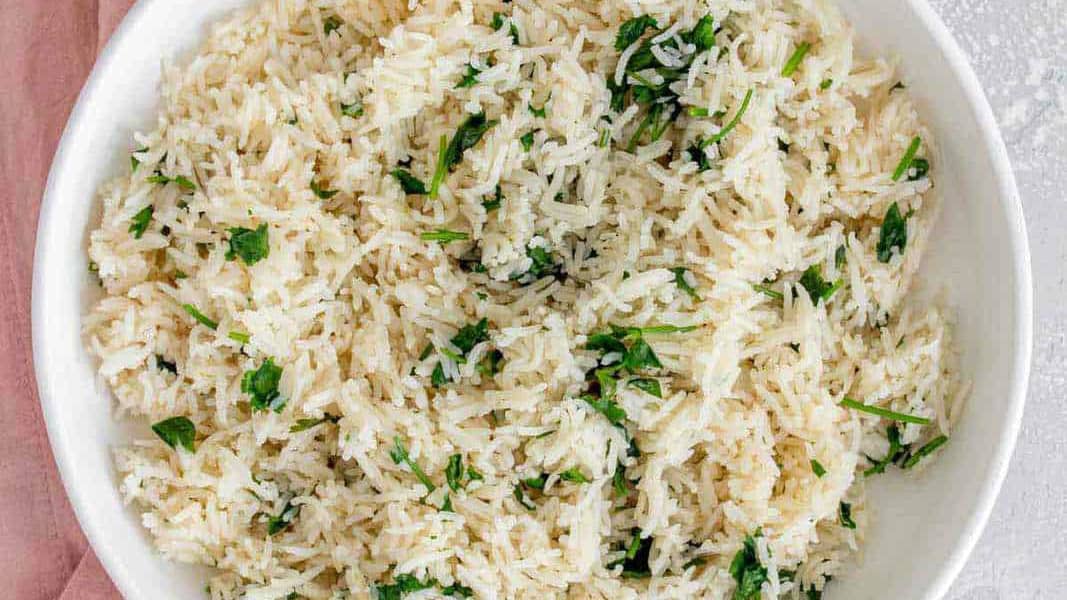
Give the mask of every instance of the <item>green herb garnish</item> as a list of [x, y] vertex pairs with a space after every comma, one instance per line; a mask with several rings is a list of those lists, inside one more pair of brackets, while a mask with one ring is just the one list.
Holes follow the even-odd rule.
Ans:
[[128, 229], [128, 232], [133, 234], [134, 239], [140, 239], [148, 228], [154, 212], [154, 206], [148, 205], [136, 213], [131, 219], [131, 224]]
[[339, 190], [333, 190], [327, 189], [321, 185], [313, 178], [309, 184], [311, 191], [320, 199], [327, 200], [339, 193]]
[[164, 370], [176, 375], [177, 373], [177, 366], [175, 362], [171, 361], [167, 361], [164, 356], [157, 354], [155, 357], [156, 365], [159, 370]]
[[301, 509], [301, 505], [293, 505], [291, 497], [283, 507], [278, 516], [270, 516], [268, 520], [268, 535], [272, 536], [284, 530], [290, 526], [292, 522], [298, 515]]
[[772, 288], [766, 284], [754, 284], [753, 289], [773, 299], [782, 300], [784, 299], [784, 294]]
[[659, 380], [652, 378], [636, 378], [630, 380], [628, 384], [658, 398], [662, 398], [662, 392]]
[[648, 28], [657, 29], [658, 25], [655, 19], [648, 15], [642, 15], [628, 20], [621, 25], [616, 36], [615, 47], [616, 51], [623, 51], [639, 40]]
[[700, 148], [703, 149], [712, 144], [717, 143], [723, 139], [737, 126], [748, 109], [754, 91], [751, 87], [746, 93], [743, 99], [740, 107], [736, 113], [726, 125], [717, 133], [705, 141], [700, 143]]
[[399, 436], [394, 436], [394, 448], [390, 450], [389, 454], [394, 463], [398, 465], [402, 463], [406, 464], [412, 472], [426, 488], [428, 494], [434, 491], [436, 487], [427, 475], [409, 455]]
[[582, 484], [585, 483], [590, 483], [592, 480], [585, 476], [578, 467], [572, 467], [559, 474], [560, 479], [569, 482]]
[[195, 452], [195, 444], [196, 431], [195, 426], [191, 420], [183, 416], [179, 416], [166, 419], [152, 425], [152, 431], [169, 446], [173, 449], [177, 449], [180, 446], [190, 452]]
[[857, 527], [855, 522], [852, 518], [851, 512], [852, 506], [848, 503], [841, 501], [839, 507], [840, 524], [844, 527], [850, 529], [856, 529]]
[[183, 304], [182, 306], [183, 310], [201, 324], [213, 330], [216, 330], [218, 326], [217, 322], [209, 318], [202, 313], [192, 304]]
[[530, 152], [531, 149], [534, 142], [534, 135], [536, 130], [532, 130], [520, 137], [520, 141], [525, 152]]
[[422, 582], [412, 575], [408, 574], [401, 574], [394, 577], [394, 583], [390, 584], [377, 584], [372, 587], [376, 600], [400, 600], [407, 595], [419, 591], [432, 588], [436, 585], [436, 581], [432, 579], [426, 582]]
[[493, 30], [500, 30], [506, 23], [509, 24], [509, 31], [513, 44], [517, 46], [520, 45], [519, 34], [518, 30], [515, 24], [510, 18], [506, 18], [502, 13], [494, 11], [492, 23]]
[[907, 224], [906, 217], [902, 216], [897, 203], [893, 202], [888, 209], [882, 225], [876, 249], [878, 262], [888, 263], [892, 256], [892, 249], [897, 248], [899, 254], [903, 255], [907, 244]]
[[535, 511], [537, 506], [527, 499], [523, 490], [522, 484], [516, 484], [513, 489], [513, 495], [514, 497], [522, 507], [530, 511]]
[[325, 35], [329, 35], [330, 33], [339, 29], [343, 23], [340, 19], [336, 16], [331, 15], [323, 20], [323, 31]]
[[796, 49], [785, 64], [781, 72], [781, 77], [789, 77], [796, 71], [806, 55], [810, 50], [812, 46], [809, 42], [802, 42]]
[[486, 212], [490, 212], [498, 209], [502, 206], [503, 196], [501, 187], [499, 184], [495, 186], [494, 197], [489, 200], [483, 201], [482, 205]]
[[356, 101], [349, 104], [341, 103], [340, 106], [342, 114], [352, 118], [357, 118], [364, 115], [364, 107], [361, 101]]
[[921, 138], [916, 135], [912, 140], [893, 173], [892, 180], [897, 182], [906, 173], [911, 166], [918, 150], [921, 144]]
[[810, 465], [812, 470], [816, 477], [821, 478], [826, 474], [826, 470], [817, 459], [810, 459]]
[[257, 369], [245, 371], [241, 383], [241, 391], [249, 395], [252, 411], [258, 411], [270, 409], [279, 414], [287, 402], [281, 395], [278, 388], [283, 369], [273, 363], [273, 359], [267, 358]]
[[399, 183], [406, 194], [424, 195], [428, 193], [424, 183], [413, 175], [408, 170], [397, 168], [390, 173]]
[[581, 397], [587, 403], [595, 410], [605, 416], [612, 425], [618, 426], [622, 426], [627, 416], [626, 412], [615, 402], [611, 400], [604, 400], [596, 398], [594, 396], [586, 394]]
[[830, 88], [833, 84], [833, 78], [827, 78], [822, 81], [818, 87], [822, 90], [826, 90]]
[[458, 491], [462, 485], [463, 467], [461, 454], [452, 454], [450, 458], [445, 470], [446, 477], [449, 488], [454, 492]]
[[431, 199], [436, 198], [440, 184], [448, 173], [458, 165], [462, 163], [464, 152], [478, 143], [486, 132], [498, 122], [494, 120], [487, 120], [484, 112], [469, 115], [465, 121], [460, 125], [450, 142], [445, 144], [445, 135], [440, 139], [440, 149], [437, 166], [430, 186], [429, 195]]
[[181, 175], [172, 178], [162, 174], [158, 169], [153, 175], [149, 176], [146, 180], [150, 183], [164, 185], [171, 183], [177, 184], [180, 188], [191, 191], [196, 189], [196, 185], [186, 177]]
[[268, 229], [266, 224], [262, 224], [254, 230], [241, 227], [229, 228], [230, 237], [229, 242], [229, 249], [224, 257], [230, 262], [239, 256], [246, 265], [251, 266], [263, 259], [267, 258], [269, 254]]
[[830, 299], [843, 284], [843, 279], [839, 279], [831, 284], [822, 278], [821, 269], [821, 265], [815, 264], [809, 267], [802, 275], [799, 281], [800, 284], [808, 293], [814, 305], [822, 301], [827, 303]]
[[902, 468], [909, 469], [915, 466], [925, 457], [931, 454], [950, 440], [946, 435], [939, 435], [925, 444], [907, 458], [902, 464]]
[[322, 418], [306, 418], [298, 419], [295, 425], [290, 427], [290, 433], [295, 433], [304, 431], [325, 423], [337, 423], [341, 418], [326, 413]]
[[445, 244], [455, 241], [469, 240], [469, 234], [461, 232], [440, 229], [430, 232], [424, 232], [420, 234], [420, 238], [425, 241], [433, 241]]
[[468, 63], [466, 67], [465, 73], [460, 82], [456, 84], [455, 89], [469, 88], [472, 87], [478, 83], [477, 75], [481, 72], [479, 69]]
[[669, 269], [674, 275], [674, 282], [677, 287], [691, 297], [694, 301], [700, 301], [701, 299], [694, 286], [687, 281], [686, 275], [689, 270], [684, 267], [677, 267]]
[[928, 425], [931, 421], [927, 418], [901, 413], [871, 405], [864, 404], [846, 396], [839, 405], [843, 407], [878, 416], [896, 421], [924, 425]]
[[[733, 600], [759, 600], [761, 585], [767, 580], [767, 570], [759, 561], [754, 537], [750, 535], [745, 537], [742, 548], [737, 552], [730, 565], [729, 570], [730, 574], [737, 583], [733, 596]], [[758, 530], [756, 536], [761, 535]]]
[[651, 577], [651, 571], [648, 564], [649, 557], [652, 545], [652, 537], [642, 538], [640, 530], [635, 528], [631, 530], [632, 536], [630, 542], [625, 548], [625, 553], [622, 558], [608, 564], [605, 568], [612, 569], [617, 566], [622, 566], [622, 577], [631, 579]]
[[249, 334], [244, 332], [238, 331], [230, 331], [227, 335], [228, 338], [241, 344], [244, 345], [249, 343], [251, 338]]

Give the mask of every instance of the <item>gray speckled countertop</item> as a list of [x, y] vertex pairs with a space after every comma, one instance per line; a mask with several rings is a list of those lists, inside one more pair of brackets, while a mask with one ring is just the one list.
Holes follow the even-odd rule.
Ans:
[[1016, 173], [1026, 219], [1031, 250], [1035, 298], [1034, 353], [1025, 418], [1007, 478], [985, 533], [945, 600], [1067, 599], [1067, 427], [1067, 256], [1067, 5], [1067, 0], [930, 0], [971, 60], [996, 115]]

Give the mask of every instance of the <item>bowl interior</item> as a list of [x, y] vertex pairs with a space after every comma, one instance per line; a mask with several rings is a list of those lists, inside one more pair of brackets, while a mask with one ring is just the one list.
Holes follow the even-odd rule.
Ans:
[[[975, 386], [955, 435], [939, 459], [916, 478], [895, 472], [874, 480], [869, 493], [875, 516], [858, 568], [837, 581], [826, 597], [859, 599], [936, 598], [944, 594], [979, 536], [1007, 467], [1020, 419], [1029, 363], [1031, 318], [1029, 259], [1020, 205], [1005, 153], [990, 112], [972, 72], [939, 20], [924, 1], [845, 0], [842, 4], [862, 49], [900, 58], [905, 81], [940, 143], [938, 184], [943, 200], [943, 214], [924, 266], [924, 280], [945, 291], [956, 313], [963, 374]], [[109, 447], [147, 429], [115, 421], [108, 390], [97, 378], [81, 337], [81, 317], [99, 290], [85, 271], [88, 230], [95, 221], [94, 191], [100, 183], [127, 167], [132, 131], [149, 127], [154, 119], [162, 59], [180, 61], [200, 43], [209, 23], [251, 0], [182, 3], [142, 0], [129, 14], [100, 59], [75, 108], [54, 161], [39, 223], [33, 295], [34, 347], [39, 390], [57, 462], [83, 528], [119, 589], [129, 598], [200, 598], [206, 574], [203, 570], [166, 562], [154, 551], [134, 510], [122, 505]]]

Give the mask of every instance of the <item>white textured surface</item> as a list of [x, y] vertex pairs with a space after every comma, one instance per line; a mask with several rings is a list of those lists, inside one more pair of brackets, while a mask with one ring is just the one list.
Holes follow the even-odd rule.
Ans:
[[1032, 254], [1035, 295], [1035, 349], [1025, 419], [1007, 479], [985, 533], [945, 600], [1067, 599], [1067, 428], [1067, 282], [1067, 36], [1067, 0], [930, 0], [971, 60], [996, 114], [1015, 169], [1026, 216]]

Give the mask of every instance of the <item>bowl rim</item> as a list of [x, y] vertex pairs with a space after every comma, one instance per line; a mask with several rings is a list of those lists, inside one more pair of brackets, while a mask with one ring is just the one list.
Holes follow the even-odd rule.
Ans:
[[[969, 106], [978, 121], [981, 138], [988, 151], [997, 185], [996, 196], [1009, 224], [1013, 268], [1017, 277], [1014, 291], [1017, 332], [1012, 369], [1012, 393], [1004, 412], [1004, 422], [981, 494], [951, 554], [945, 558], [944, 566], [922, 595], [923, 600], [936, 600], [943, 597], [964, 566], [985, 528], [1005, 478], [1021, 426], [1030, 373], [1033, 327], [1033, 295], [1030, 251], [1021, 202], [1008, 154], [993, 113], [974, 70], [946, 25], [926, 0], [906, 0], [911, 9], [931, 37], [958, 78]], [[65, 489], [81, 528], [115, 586], [124, 597], [135, 598], [141, 590], [126, 566], [120, 553], [108, 542], [108, 531], [95, 514], [92, 498], [76, 484], [78, 480], [74, 453], [60, 433], [58, 400], [53, 392], [53, 379], [62, 375], [54, 372], [48, 359], [49, 338], [46, 329], [46, 283], [44, 273], [54, 261], [53, 242], [40, 234], [58, 219], [66, 218], [58, 210], [57, 189], [69, 168], [71, 142], [91, 115], [87, 110], [88, 98], [92, 97], [114, 71], [121, 40], [141, 25], [149, 12], [148, 7], [160, 0], [136, 0], [102, 50], [78, 97], [56, 148], [40, 207], [35, 247], [31, 303], [33, 356], [38, 394], [53, 454]]]

